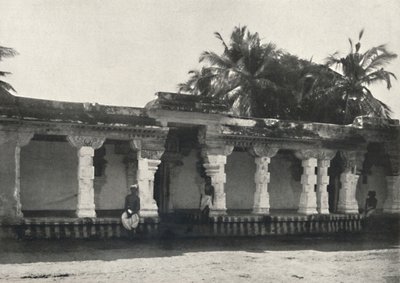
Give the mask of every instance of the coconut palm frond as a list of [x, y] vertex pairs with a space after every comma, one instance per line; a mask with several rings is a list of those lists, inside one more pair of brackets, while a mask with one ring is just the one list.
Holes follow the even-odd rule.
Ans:
[[361, 77], [361, 82], [366, 84], [369, 85], [376, 82], [380, 82], [382, 81], [386, 83], [387, 90], [388, 88], [389, 90], [392, 86], [391, 81], [391, 77], [395, 78], [393, 79], [397, 79], [397, 78], [394, 73], [386, 71], [382, 68], [381, 69], [367, 75], [362, 78]]
[[223, 56], [220, 56], [213, 52], [207, 51], [205, 51], [200, 55], [199, 62], [204, 62], [208, 63], [212, 66], [213, 65], [224, 68], [229, 68], [233, 67], [233, 65], [231, 61]]
[[0, 46], [0, 61], [2, 61], [2, 58], [6, 58], [13, 57], [19, 54], [15, 49], [7, 47]]
[[215, 32], [214, 34], [216, 38], [220, 40], [224, 48], [224, 50], [226, 53], [229, 49], [227, 45], [223, 39], [220, 33], [219, 32]]

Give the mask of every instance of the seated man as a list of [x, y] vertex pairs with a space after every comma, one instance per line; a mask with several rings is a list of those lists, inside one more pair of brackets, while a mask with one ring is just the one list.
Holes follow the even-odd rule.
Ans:
[[368, 217], [376, 211], [377, 201], [376, 196], [376, 192], [374, 191], [369, 191], [368, 194], [368, 198], [366, 199], [364, 215], [366, 217]]
[[211, 184], [211, 180], [210, 180], [205, 184], [204, 194], [201, 195], [200, 204], [200, 209], [202, 213], [203, 216], [208, 217], [210, 208], [212, 207], [213, 202], [214, 188]]
[[139, 189], [138, 185], [132, 185], [130, 188], [131, 193], [125, 197], [125, 210], [121, 217], [122, 223], [124, 227], [128, 230], [136, 229], [139, 223], [139, 215], [138, 215], [140, 208], [140, 199], [138, 195], [138, 189]]

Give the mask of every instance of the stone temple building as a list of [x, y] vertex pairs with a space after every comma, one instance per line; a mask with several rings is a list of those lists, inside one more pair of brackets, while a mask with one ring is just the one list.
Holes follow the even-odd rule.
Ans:
[[[2, 95], [0, 99], [0, 236], [47, 238], [117, 237], [126, 235], [120, 220], [129, 186], [138, 182], [141, 203], [139, 232], [150, 235], [159, 233], [167, 225], [181, 224], [190, 225], [189, 231], [214, 235], [255, 235], [340, 232], [362, 230], [362, 212], [368, 191], [375, 190], [378, 201], [377, 212], [384, 214], [400, 214], [400, 127], [397, 120], [384, 120], [368, 117], [358, 117], [350, 125], [340, 125], [269, 119], [242, 118], [232, 115], [226, 106], [208, 98], [171, 93], [157, 93], [157, 98], [142, 108], [107, 106], [96, 104], [63, 102]], [[208, 220], [200, 217], [199, 204], [208, 178], [215, 190]]]

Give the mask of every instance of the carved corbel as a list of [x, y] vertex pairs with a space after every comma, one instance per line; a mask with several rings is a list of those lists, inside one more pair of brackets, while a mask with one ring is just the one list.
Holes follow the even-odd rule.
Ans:
[[279, 149], [279, 148], [272, 147], [268, 145], [262, 145], [258, 144], [253, 146], [249, 149], [250, 154], [256, 157], [268, 157], [270, 158], [276, 155]]
[[135, 151], [140, 151], [142, 147], [142, 141], [139, 139], [134, 139], [130, 141], [130, 147]]
[[20, 147], [27, 146], [25, 145], [29, 144], [30, 140], [33, 138], [34, 134], [33, 132], [18, 132], [17, 139], [17, 145]]
[[164, 152], [164, 150], [149, 150], [143, 149], [139, 152], [141, 153], [141, 158], [156, 160], [160, 160]]
[[207, 145], [202, 148], [202, 152], [201, 153], [202, 157], [206, 160], [208, 160], [210, 156], [225, 156], [225, 157], [229, 155], [233, 152], [234, 146], [232, 145], [224, 145], [218, 144], [220, 145]]
[[318, 159], [318, 152], [317, 150], [305, 149], [303, 150], [299, 150], [294, 153], [297, 158], [301, 160], [306, 160], [312, 158]]
[[75, 147], [80, 148], [84, 146], [93, 147], [91, 148], [96, 149], [100, 148], [103, 144], [105, 140], [105, 137], [84, 136], [68, 136], [67, 139], [70, 144]]
[[361, 174], [365, 157], [365, 151], [340, 151], [340, 155], [343, 163], [344, 172], [350, 172], [357, 175]]

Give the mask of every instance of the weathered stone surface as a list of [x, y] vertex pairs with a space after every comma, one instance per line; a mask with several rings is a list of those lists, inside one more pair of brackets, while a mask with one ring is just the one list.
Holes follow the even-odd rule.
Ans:
[[349, 214], [354, 213], [359, 213], [357, 200], [356, 199], [356, 189], [359, 176], [349, 171], [344, 171], [340, 176], [340, 181], [342, 185], [339, 193], [338, 212]]
[[268, 184], [270, 180], [270, 174], [268, 171], [268, 165], [270, 162], [270, 157], [255, 157], [256, 168], [255, 179], [256, 186], [256, 190], [254, 194], [253, 214], [258, 214], [265, 215], [269, 214], [270, 203], [269, 202], [270, 200], [268, 190]]
[[[301, 177], [302, 191], [300, 196], [300, 200], [299, 204], [298, 213], [303, 214], [317, 214], [317, 205], [316, 194], [314, 191], [314, 187], [317, 182], [317, 177], [315, 174], [315, 168], [317, 165], [317, 159], [311, 157], [309, 158], [303, 159], [302, 163], [303, 169], [303, 173]], [[302, 156], [305, 157], [305, 155]]]
[[387, 187], [387, 192], [388, 192], [386, 200], [384, 204], [384, 212], [387, 213], [400, 213], [400, 176], [388, 176], [386, 177]]
[[155, 200], [153, 195], [154, 181], [154, 176], [158, 168], [158, 166], [161, 162], [161, 160], [155, 160], [143, 158], [138, 158], [138, 164], [137, 179], [139, 187], [139, 195], [141, 204], [140, 215], [142, 217], [158, 217], [158, 208]]

